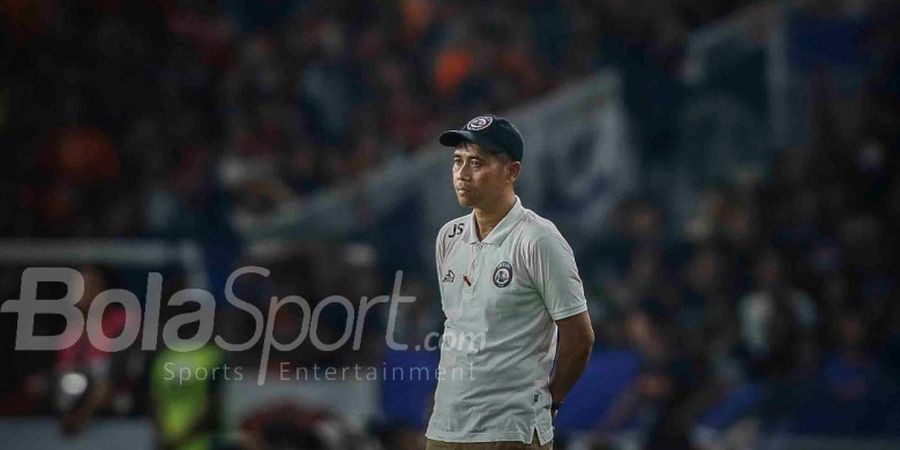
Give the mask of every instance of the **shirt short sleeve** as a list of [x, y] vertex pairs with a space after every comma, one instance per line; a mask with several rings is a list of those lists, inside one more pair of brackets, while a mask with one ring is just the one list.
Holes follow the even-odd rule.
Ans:
[[587, 304], [581, 279], [579, 275], [573, 251], [561, 235], [551, 233], [540, 237], [535, 241], [530, 252], [529, 269], [532, 281], [552, 319], [556, 321], [578, 314], [587, 310]]
[[444, 254], [444, 246], [443, 242], [444, 228], [446, 227], [442, 227], [439, 231], [436, 238], [435, 247], [435, 261], [438, 280], [439, 281], [441, 280], [442, 272], [441, 268], [443, 264]]

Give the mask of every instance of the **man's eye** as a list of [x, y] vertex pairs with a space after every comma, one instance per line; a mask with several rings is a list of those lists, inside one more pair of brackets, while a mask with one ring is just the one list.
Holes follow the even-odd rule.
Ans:
[[471, 165], [474, 167], [479, 167], [481, 165], [480, 161], [475, 160], [471, 162]]

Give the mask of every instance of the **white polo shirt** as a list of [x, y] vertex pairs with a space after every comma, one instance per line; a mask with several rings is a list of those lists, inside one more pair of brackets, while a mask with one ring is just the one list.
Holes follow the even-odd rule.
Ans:
[[572, 249], [551, 222], [524, 208], [517, 196], [515, 205], [482, 242], [478, 240], [474, 213], [448, 222], [441, 228], [436, 241], [436, 261], [443, 308], [446, 318], [441, 347], [440, 371], [433, 412], [425, 434], [430, 439], [449, 442], [517, 441], [529, 444], [536, 430], [542, 446], [554, 438], [550, 410], [552, 400], [547, 387], [556, 347], [556, 321], [586, 311], [587, 305]]

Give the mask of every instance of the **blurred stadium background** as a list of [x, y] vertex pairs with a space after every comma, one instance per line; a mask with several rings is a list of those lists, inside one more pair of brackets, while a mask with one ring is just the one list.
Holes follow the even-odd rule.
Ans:
[[[449, 190], [449, 155], [434, 142], [438, 132], [487, 111], [508, 115], [525, 134], [527, 147], [519, 193], [526, 205], [555, 221], [576, 250], [598, 338], [590, 366], [558, 417], [556, 449], [900, 448], [900, 322], [897, 230], [900, 225], [900, 67], [900, 4], [892, 0], [755, 1], [741, 0], [601, 1], [277, 0], [0, 0], [0, 202], [0, 301], [17, 298], [25, 267], [75, 266], [85, 275], [85, 297], [116, 286], [144, 296], [148, 271], [163, 273], [163, 302], [181, 287], [207, 288], [217, 296], [216, 329], [235, 343], [253, 332], [253, 318], [224, 302], [224, 281], [237, 266], [258, 265], [272, 270], [270, 278], [250, 277], [235, 290], [264, 311], [270, 297], [297, 294], [314, 301], [337, 293], [351, 299], [389, 293], [395, 271], [404, 270], [403, 292], [419, 300], [400, 309], [396, 339], [414, 345], [442, 326], [433, 262], [434, 234], [441, 223], [462, 213]], [[0, 314], [1, 369], [0, 447], [96, 449], [420, 449], [435, 380], [254, 381], [262, 346], [228, 354], [211, 347], [188, 353], [130, 350], [111, 354], [79, 346], [57, 353], [15, 351], [16, 315]], [[434, 367], [437, 352], [389, 351], [384, 344], [387, 313], [378, 308], [365, 324], [362, 349], [321, 352], [306, 343], [292, 352], [273, 352], [270, 374], [284, 361], [295, 367]], [[168, 384], [161, 369], [169, 361], [187, 367], [241, 366], [244, 379]], [[275, 333], [290, 337], [298, 327], [298, 311], [284, 310], [274, 323]], [[346, 317], [327, 308], [322, 332], [339, 335]], [[58, 316], [39, 316], [35, 327], [47, 335], [63, 330]], [[43, 298], [60, 297], [59, 286], [44, 286]], [[91, 373], [86, 383], [71, 371]]]

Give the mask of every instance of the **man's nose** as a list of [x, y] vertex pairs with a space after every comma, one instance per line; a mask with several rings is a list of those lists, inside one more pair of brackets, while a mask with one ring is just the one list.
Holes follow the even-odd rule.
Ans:
[[469, 168], [468, 165], [462, 164], [456, 172], [455, 174], [457, 179], [468, 180], [470, 177], [471, 173]]

